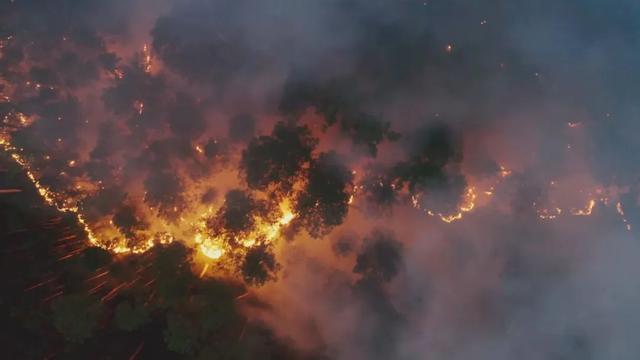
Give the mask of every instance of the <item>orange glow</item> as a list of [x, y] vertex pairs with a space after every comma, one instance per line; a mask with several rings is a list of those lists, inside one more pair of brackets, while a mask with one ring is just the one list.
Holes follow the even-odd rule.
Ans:
[[136, 110], [140, 116], [141, 115], [143, 114], [145, 105], [144, 104], [142, 101], [136, 100], [133, 105]]
[[538, 211], [538, 212], [540, 219], [547, 220], [551, 220], [555, 219], [563, 213], [562, 209], [557, 207], [551, 210], [545, 209], [543, 209]]
[[289, 200], [285, 200], [280, 203], [279, 208], [281, 215], [275, 222], [269, 222], [259, 218], [256, 219], [257, 225], [253, 231], [241, 239], [236, 239], [236, 242], [241, 245], [244, 249], [233, 249], [221, 238], [212, 238], [208, 236], [205, 222], [203, 220], [199, 225], [194, 240], [202, 254], [207, 258], [211, 260], [220, 260], [224, 255], [233, 251], [238, 251], [242, 252], [261, 243], [273, 243], [279, 236], [283, 227], [287, 226], [295, 218], [295, 214], [290, 210]]
[[[451, 223], [458, 220], [462, 219], [465, 213], [471, 212], [475, 207], [475, 202], [477, 198], [476, 191], [474, 187], [468, 187], [464, 196], [463, 202], [459, 205], [457, 213], [451, 214], [447, 214], [437, 213], [431, 210], [427, 209], [422, 210], [429, 216], [436, 217], [442, 221], [446, 223]], [[419, 202], [419, 197], [415, 195], [411, 196], [411, 201], [414, 208], [418, 209], [422, 209]]]
[[147, 73], [151, 73], [152, 69], [152, 62], [151, 53], [147, 44], [143, 44], [142, 57], [142, 67], [144, 72]]
[[591, 199], [586, 207], [582, 209], [573, 209], [571, 210], [571, 214], [577, 216], [590, 216], [595, 206], [595, 200]]
[[616, 209], [626, 227], [627, 231], [631, 231], [631, 226], [626, 218], [624, 210], [621, 203], [619, 201], [616, 205]]
[[[46, 203], [62, 212], [73, 214], [86, 234], [90, 244], [118, 254], [140, 254], [159, 244], [168, 244], [180, 239], [186, 239], [187, 245], [196, 248], [205, 265], [214, 262], [221, 264], [228, 260], [233, 261], [252, 247], [276, 243], [284, 230], [296, 217], [292, 207], [292, 199], [288, 198], [281, 199], [275, 214], [263, 217], [259, 216], [254, 217], [255, 226], [250, 232], [232, 240], [233, 244], [229, 244], [229, 239], [213, 237], [207, 226], [207, 219], [213, 215], [221, 205], [202, 205], [196, 202], [183, 210], [174, 206], [173, 211], [180, 214], [172, 221], [160, 217], [157, 208], [147, 206], [142, 209], [143, 214], [149, 221], [149, 230], [144, 231], [133, 241], [122, 234], [110, 219], [93, 220], [89, 221], [82, 208], [83, 197], [90, 196], [104, 185], [79, 177], [73, 180], [71, 195], [53, 192], [41, 183], [37, 171], [23, 154], [23, 150], [12, 145], [10, 141], [10, 134], [2, 133], [0, 137], [0, 146], [17, 164], [21, 166], [38, 193]], [[496, 188], [504, 178], [511, 176], [512, 171], [500, 165], [498, 174], [487, 183], [474, 183], [471, 178], [458, 207], [450, 213], [444, 213], [431, 209], [422, 208], [421, 201], [422, 194], [415, 194], [410, 197], [411, 205], [428, 216], [436, 218], [445, 223], [451, 223], [462, 220], [465, 215], [484, 205], [496, 192]], [[583, 208], [563, 208], [554, 205], [548, 209], [536, 209], [538, 218], [545, 220], [552, 220], [564, 216], [592, 216], [597, 199], [592, 197]], [[209, 188], [211, 183], [225, 182], [224, 188], [233, 188], [237, 183], [237, 173], [233, 171], [219, 176], [223, 178], [208, 178], [201, 183], [192, 183], [184, 184], [191, 197], [198, 198]], [[23, 114], [16, 113], [12, 121], [24, 127], [30, 124], [34, 121]], [[356, 200], [357, 191], [363, 187], [356, 182], [348, 199], [348, 204], [352, 205]], [[621, 205], [618, 201], [616, 208], [627, 228], [631, 229]], [[70, 168], [81, 166], [83, 160], [79, 158], [66, 162]], [[144, 103], [137, 101], [133, 105], [139, 114], [143, 113]], [[601, 192], [595, 191], [598, 200], [606, 204], [608, 200]], [[201, 145], [193, 144], [193, 149], [199, 154], [206, 153]], [[206, 275], [210, 267], [205, 267], [202, 272], [202, 276]], [[551, 181], [550, 186], [556, 188], [556, 181]], [[353, 175], [358, 175], [359, 171], [353, 170]]]

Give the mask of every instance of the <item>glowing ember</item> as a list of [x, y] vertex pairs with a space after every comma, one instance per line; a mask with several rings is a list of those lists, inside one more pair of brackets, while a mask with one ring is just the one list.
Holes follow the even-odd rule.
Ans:
[[616, 205], [616, 209], [626, 227], [627, 231], [631, 231], [631, 223], [630, 225], [625, 215], [625, 213], [621, 203], [619, 201]]
[[143, 114], [145, 105], [144, 104], [142, 101], [136, 100], [133, 105], [139, 115], [141, 115]]
[[[422, 209], [427, 215], [438, 218], [442, 221], [446, 223], [451, 223], [462, 219], [465, 213], [471, 212], [475, 207], [475, 202], [477, 198], [477, 195], [474, 187], [468, 187], [465, 193], [463, 202], [459, 205], [457, 213], [451, 214], [445, 214], [437, 212], [427, 209]], [[412, 195], [411, 200], [413, 207], [417, 209], [421, 209], [419, 202], [419, 197], [415, 195]]]
[[571, 210], [571, 214], [577, 216], [590, 216], [592, 213], [595, 206], [595, 200], [591, 199], [586, 207], [582, 209], [573, 209]]
[[539, 215], [540, 218], [544, 220], [551, 220], [555, 219], [562, 214], [562, 209], [560, 208], [555, 208], [551, 210], [545, 209], [543, 209], [538, 211]]
[[152, 69], [152, 62], [151, 53], [149, 48], [147, 44], [144, 44], [142, 52], [142, 63], [143, 71], [146, 73], [151, 73]]

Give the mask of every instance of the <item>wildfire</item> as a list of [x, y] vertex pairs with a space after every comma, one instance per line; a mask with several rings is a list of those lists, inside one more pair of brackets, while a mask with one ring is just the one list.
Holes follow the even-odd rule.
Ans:
[[551, 220], [555, 219], [563, 213], [562, 209], [557, 207], [551, 210], [545, 209], [543, 209], [539, 210], [538, 212], [540, 219], [547, 220]]
[[462, 219], [464, 214], [471, 211], [475, 208], [475, 201], [477, 197], [474, 187], [469, 187], [465, 195], [465, 200], [463, 204], [459, 208], [459, 212], [456, 214], [446, 216], [442, 214], [436, 214], [443, 222], [450, 223]]
[[476, 190], [474, 186], [469, 186], [466, 190], [462, 204], [459, 205], [457, 213], [451, 214], [445, 214], [427, 209], [422, 209], [419, 202], [419, 196], [415, 195], [412, 195], [411, 200], [413, 207], [417, 209], [423, 210], [428, 216], [437, 217], [442, 221], [446, 223], [451, 223], [458, 220], [462, 219], [465, 213], [471, 212], [476, 206], [475, 202], [477, 198]]
[[631, 231], [631, 226], [626, 218], [624, 210], [621, 203], [619, 202], [617, 202], [616, 207], [616, 209], [622, 220], [625, 225], [626, 229], [629, 231]]
[[592, 213], [596, 203], [594, 199], [591, 199], [586, 207], [582, 209], [573, 209], [571, 210], [571, 214], [577, 216], [590, 216]]
[[225, 252], [222, 241], [217, 241], [213, 239], [208, 238], [204, 238], [203, 234], [198, 233], [195, 237], [195, 243], [199, 245], [198, 247], [202, 254], [207, 257], [214, 260], [218, 260], [223, 256]]
[[[53, 207], [61, 212], [73, 214], [79, 224], [86, 234], [91, 245], [101, 247], [118, 254], [134, 253], [135, 254], [144, 253], [156, 244], [155, 239], [149, 239], [133, 246], [127, 246], [125, 239], [121, 239], [115, 243], [102, 241], [95, 233], [87, 221], [76, 201], [70, 198], [66, 198], [60, 194], [57, 194], [46, 187], [42, 184], [36, 175], [36, 173], [26, 158], [20, 154], [21, 151], [10, 143], [7, 139], [7, 135], [3, 134], [0, 138], [0, 145], [5, 152], [24, 170], [27, 177], [46, 204]], [[156, 243], [165, 244], [173, 242], [174, 238], [170, 236], [161, 236]], [[75, 166], [76, 161], [72, 160], [67, 164], [71, 167]]]
[[123, 73], [125, 72], [120, 69], [117, 68], [113, 70], [113, 75], [116, 80], [121, 80], [123, 79], [125, 74]]
[[[151, 220], [153, 228], [141, 234], [133, 241], [123, 234], [112, 221], [89, 221], [82, 209], [83, 194], [86, 195], [103, 186], [80, 178], [76, 178], [72, 188], [79, 194], [73, 196], [52, 191], [41, 183], [37, 171], [23, 154], [23, 150], [11, 144], [11, 133], [0, 133], [0, 146], [13, 160], [24, 169], [26, 175], [44, 201], [61, 212], [73, 214], [81, 228], [84, 230], [91, 245], [98, 246], [118, 254], [137, 254], [145, 252], [158, 244], [168, 244], [179, 239], [191, 239], [199, 253], [210, 262], [219, 262], [226, 258], [234, 259], [253, 247], [275, 243], [281, 235], [283, 230], [297, 217], [291, 207], [292, 200], [287, 198], [281, 200], [278, 206], [276, 219], [270, 216], [255, 218], [255, 225], [249, 233], [244, 233], [232, 239], [212, 236], [206, 218], [214, 213], [212, 205], [205, 211], [198, 207], [189, 208], [186, 214], [178, 216], [174, 223], [162, 220], [158, 216], [158, 209], [150, 206], [143, 211]], [[428, 215], [446, 223], [458, 221], [478, 207], [478, 197], [482, 205], [483, 196], [493, 196], [496, 186], [505, 178], [513, 173], [501, 165], [496, 176], [489, 184], [475, 184], [467, 186], [462, 196], [462, 201], [452, 213], [439, 212], [433, 209], [422, 208], [419, 194], [411, 195], [411, 205]], [[537, 209], [539, 219], [552, 220], [564, 215], [589, 216], [593, 214], [597, 199], [591, 198], [583, 208], [564, 208]], [[29, 126], [34, 120], [21, 113], [16, 112], [3, 120], [13, 128]], [[353, 190], [348, 199], [350, 205], [355, 202], [357, 193], [363, 185], [354, 185]], [[144, 47], [145, 71], [151, 69], [150, 57], [148, 47]], [[81, 168], [82, 158], [66, 161], [68, 168]], [[626, 218], [620, 202], [615, 206], [627, 228], [631, 228]], [[144, 102], [136, 101], [133, 106], [140, 116], [144, 110]], [[193, 147], [197, 153], [204, 155], [205, 151], [202, 146], [197, 144]], [[177, 213], [179, 208], [173, 206], [173, 211]], [[207, 267], [202, 271], [202, 277], [207, 271]], [[359, 174], [353, 169], [353, 175]], [[44, 159], [52, 159], [49, 155]], [[551, 186], [555, 186], [555, 182], [551, 182]]]
[[151, 73], [152, 69], [152, 59], [150, 50], [147, 44], [143, 44], [142, 57], [142, 67], [144, 72], [147, 73]]
[[509, 177], [512, 173], [513, 172], [509, 170], [503, 166], [500, 166], [500, 173], [499, 171], [500, 177], [504, 178]]
[[295, 218], [295, 214], [290, 209], [289, 201], [285, 199], [280, 205], [281, 216], [276, 221], [272, 223], [264, 221], [259, 221], [255, 230], [242, 239], [236, 239], [236, 242], [241, 245], [242, 249], [234, 249], [221, 238], [212, 238], [207, 235], [206, 230], [206, 226], [203, 221], [200, 225], [194, 240], [203, 255], [212, 260], [219, 260], [227, 253], [236, 250], [243, 251], [257, 245], [259, 241], [266, 243], [271, 243], [277, 239], [280, 234], [282, 229], [290, 223]]
[[144, 106], [145, 108], [144, 102], [137, 100], [136, 100], [133, 105], [134, 109], [137, 111], [139, 115], [142, 115], [144, 111]]
[[[556, 219], [563, 214], [566, 214], [574, 216], [591, 216], [595, 207], [596, 203], [596, 199], [590, 199], [585, 207], [581, 208], [572, 208], [569, 210], [564, 210], [560, 207], [556, 207], [551, 209], [542, 208], [537, 210], [539, 218], [543, 220], [552, 220]], [[606, 198], [601, 201], [606, 202]]]

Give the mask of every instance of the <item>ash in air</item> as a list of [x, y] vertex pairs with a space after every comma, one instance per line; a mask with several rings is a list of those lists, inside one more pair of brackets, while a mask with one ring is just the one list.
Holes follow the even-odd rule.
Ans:
[[[640, 4], [630, 0], [553, 1], [499, 0], [476, 2], [460, 0], [396, 1], [334, 0], [312, 2], [235, 0], [14, 0], [0, 3], [0, 144], [4, 164], [18, 170], [1, 183], [0, 198], [9, 209], [35, 215], [34, 207], [47, 209], [76, 228], [71, 247], [53, 242], [55, 265], [39, 267], [33, 277], [50, 290], [43, 296], [52, 340], [33, 358], [76, 356], [103, 342], [133, 358], [256, 358], [260, 353], [275, 359], [639, 359], [640, 283], [633, 274], [640, 270], [640, 143], [637, 100], [640, 96]], [[73, 286], [60, 262], [91, 258], [90, 252], [109, 259], [81, 275], [92, 285]], [[60, 314], [73, 314], [76, 308], [91, 324], [75, 327]], [[8, 209], [3, 220], [8, 234], [19, 227]], [[138, 335], [128, 348], [117, 331]], [[210, 314], [212, 303], [224, 310]], [[28, 188], [37, 197], [23, 197]]]

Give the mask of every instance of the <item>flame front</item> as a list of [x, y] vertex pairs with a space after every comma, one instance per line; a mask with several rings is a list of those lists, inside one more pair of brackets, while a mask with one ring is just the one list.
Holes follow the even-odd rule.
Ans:
[[[270, 244], [277, 240], [280, 235], [282, 228], [286, 226], [295, 218], [295, 214], [291, 211], [288, 200], [284, 200], [279, 206], [282, 215], [276, 221], [272, 223], [261, 221], [254, 231], [241, 239], [236, 239], [236, 242], [244, 248], [239, 250], [242, 251], [250, 248], [256, 245], [260, 239], [268, 244]], [[212, 260], [219, 260], [227, 253], [234, 251], [238, 251], [238, 249], [233, 249], [227, 244], [223, 238], [212, 238], [207, 235], [207, 230], [204, 221], [198, 228], [194, 240], [202, 254], [206, 257]]]

